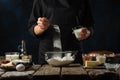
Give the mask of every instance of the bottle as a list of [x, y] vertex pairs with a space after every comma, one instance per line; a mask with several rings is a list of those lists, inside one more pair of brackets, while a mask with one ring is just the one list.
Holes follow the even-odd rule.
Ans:
[[20, 50], [20, 58], [22, 58], [22, 56], [27, 55], [26, 47], [26, 43], [25, 40], [22, 40], [20, 45], [18, 46], [18, 50]]
[[22, 40], [21, 43], [21, 55], [27, 55], [26, 44], [25, 40]]
[[32, 55], [29, 55], [27, 52], [26, 47], [26, 43], [24, 39], [23, 41], [22, 39], [21, 44], [18, 48], [20, 51], [20, 59], [21, 59], [27, 63], [33, 62], [32, 61]]

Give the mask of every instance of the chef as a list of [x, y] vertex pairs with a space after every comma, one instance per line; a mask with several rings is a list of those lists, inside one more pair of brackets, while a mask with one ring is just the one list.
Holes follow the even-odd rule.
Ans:
[[[79, 51], [76, 56], [76, 58], [75, 62], [77, 63], [81, 63], [81, 55], [80, 48], [81, 50], [80, 42], [83, 40], [89, 38], [92, 33], [92, 27], [94, 24], [94, 22], [91, 13], [89, 2], [88, 0], [34, 0], [33, 6], [31, 14], [29, 21], [29, 25], [28, 25], [30, 33], [38, 39], [39, 39], [39, 46], [38, 63], [40, 64], [44, 64], [46, 63], [45, 58], [45, 52], [50, 51]], [[80, 34], [78, 38], [76, 38], [73, 32], [73, 29], [77, 28], [81, 28]]]

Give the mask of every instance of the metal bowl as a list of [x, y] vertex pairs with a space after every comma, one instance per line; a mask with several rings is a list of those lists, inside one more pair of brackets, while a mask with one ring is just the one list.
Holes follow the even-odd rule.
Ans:
[[111, 63], [104, 63], [104, 67], [105, 65], [106, 69], [111, 70], [115, 70], [116, 71], [120, 66], [120, 64], [115, 63], [117, 64]]

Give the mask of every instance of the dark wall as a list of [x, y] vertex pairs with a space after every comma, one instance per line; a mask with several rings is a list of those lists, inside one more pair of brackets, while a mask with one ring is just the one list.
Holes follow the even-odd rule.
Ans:
[[[4, 55], [5, 52], [12, 51], [18, 51], [18, 45], [22, 44], [21, 43], [21, 40], [25, 40], [26, 42], [27, 49], [29, 54], [34, 54], [35, 57], [36, 57], [37, 51], [38, 51], [38, 47], [36, 38], [34, 38], [29, 34], [27, 26], [28, 25], [28, 21], [32, 7], [32, 4], [33, 0], [0, 0], [0, 55]], [[33, 58], [35, 59], [37, 58], [35, 58]]]
[[91, 4], [93, 15], [95, 20], [95, 24], [94, 33], [93, 37], [89, 40], [84, 41], [83, 47], [84, 45], [84, 51], [99, 50], [108, 50], [113, 51], [117, 53], [120, 52], [120, 4], [119, 6], [120, 2], [119, 0], [91, 0]]
[[[33, 0], [0, 0], [0, 55], [2, 55], [7, 51], [18, 51], [17, 47], [20, 43], [22, 39], [26, 40], [27, 47], [28, 53], [33, 54], [36, 56], [38, 48], [37, 40], [29, 34], [27, 27], [28, 20], [29, 18]], [[81, 42], [83, 42], [82, 46], [84, 47], [83, 50], [84, 52], [88, 52], [94, 50], [108, 50], [116, 52], [120, 52], [120, 21], [120, 1], [118, 0], [91, 0], [90, 2], [93, 15], [95, 21], [94, 34], [90, 39], [83, 41]]]

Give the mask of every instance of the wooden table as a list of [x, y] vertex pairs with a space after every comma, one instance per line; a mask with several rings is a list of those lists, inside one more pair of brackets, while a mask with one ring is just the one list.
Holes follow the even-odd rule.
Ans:
[[116, 73], [115, 71], [111, 71], [104, 69], [96, 69], [90, 68], [92, 69], [87, 69], [83, 68], [83, 66], [79, 64], [70, 64], [72, 65], [61, 67], [53, 67], [49, 65], [34, 65], [25, 71], [21, 72], [15, 71], [4, 71], [0, 70], [0, 80], [120, 80], [119, 76], [120, 74], [120, 68]]
[[40, 68], [40, 65], [35, 65], [31, 66], [24, 71], [20, 72], [19, 72], [14, 69], [10, 69], [6, 70], [7, 69], [3, 70], [5, 69], [0, 69], [0, 80], [32, 80], [32, 77], [35, 72]]

